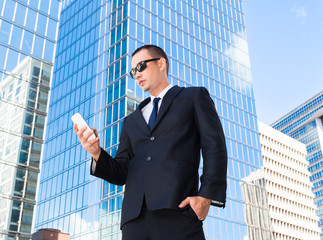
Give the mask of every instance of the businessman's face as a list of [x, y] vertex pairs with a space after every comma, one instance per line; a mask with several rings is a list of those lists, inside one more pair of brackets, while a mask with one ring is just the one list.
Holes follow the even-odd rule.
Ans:
[[[156, 60], [147, 62], [145, 63], [146, 65], [143, 71], [136, 71], [135, 78], [136, 82], [143, 90], [148, 92], [152, 95], [158, 95], [160, 91], [159, 90], [164, 87], [165, 78], [164, 76], [165, 64], [162, 62], [166, 59], [162, 58]], [[149, 53], [148, 49], [144, 49], [136, 53], [132, 58], [132, 68], [135, 68], [144, 61], [154, 59]]]

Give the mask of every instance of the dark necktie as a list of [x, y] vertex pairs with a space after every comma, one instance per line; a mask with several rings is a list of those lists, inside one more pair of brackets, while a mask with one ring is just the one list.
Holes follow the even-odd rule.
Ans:
[[154, 98], [153, 103], [154, 101], [154, 104], [152, 112], [149, 119], [148, 125], [150, 129], [151, 130], [152, 130], [155, 124], [156, 119], [158, 111], [158, 103], [161, 98]]

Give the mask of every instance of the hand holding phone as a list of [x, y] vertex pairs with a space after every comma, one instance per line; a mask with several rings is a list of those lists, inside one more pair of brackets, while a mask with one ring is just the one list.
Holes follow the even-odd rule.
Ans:
[[[80, 130], [81, 128], [85, 126], [86, 128], [86, 129], [83, 134], [83, 136], [87, 134], [87, 133], [92, 130], [90, 128], [84, 119], [81, 115], [82, 114], [77, 113], [75, 114], [71, 117], [71, 118], [74, 123], [77, 124], [78, 129]], [[96, 137], [94, 133], [88, 138], [88, 142], [89, 141], [95, 138]]]
[[94, 133], [89, 136], [87, 140], [86, 140], [79, 135], [81, 135], [80, 130], [81, 128], [86, 127], [86, 129], [83, 133], [83, 136], [88, 135], [91, 130], [87, 123], [79, 113], [76, 113], [76, 114], [72, 116], [72, 121], [75, 123], [73, 127], [74, 132], [77, 134], [82, 146], [86, 151], [90, 153], [95, 161], [98, 161], [99, 157], [101, 153], [101, 149], [99, 143], [99, 138], [95, 136], [97, 135], [97, 131], [93, 128], [95, 135]]

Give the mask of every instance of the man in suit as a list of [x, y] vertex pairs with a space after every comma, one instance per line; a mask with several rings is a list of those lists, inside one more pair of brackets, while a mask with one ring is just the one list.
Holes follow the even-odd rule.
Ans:
[[[136, 50], [132, 55], [132, 69], [130, 74], [139, 86], [151, 96], [144, 100], [135, 111], [124, 119], [119, 146], [114, 159], [99, 146], [99, 138], [88, 141], [90, 135], [98, 132], [94, 129], [83, 137], [84, 128], [79, 130], [75, 124], [74, 129], [83, 147], [92, 155], [91, 174], [106, 180], [112, 184], [125, 185], [125, 191], [122, 208], [121, 227], [124, 240], [160, 240], [164, 239], [185, 240], [205, 239], [201, 222], [206, 218], [210, 205], [225, 207], [226, 192], [227, 153], [224, 135], [220, 120], [207, 90], [203, 87], [195, 87], [185, 88], [169, 85], [168, 78], [169, 61], [164, 51], [159, 47], [152, 45], [145, 45]], [[198, 172], [201, 150], [203, 158], [203, 170], [200, 187]]]

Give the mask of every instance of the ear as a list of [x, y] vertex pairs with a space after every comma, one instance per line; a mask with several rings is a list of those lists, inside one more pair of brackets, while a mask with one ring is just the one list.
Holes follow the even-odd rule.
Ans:
[[162, 71], [166, 70], [167, 66], [166, 59], [164, 58], [160, 58], [159, 63], [159, 67], [161, 71]]

